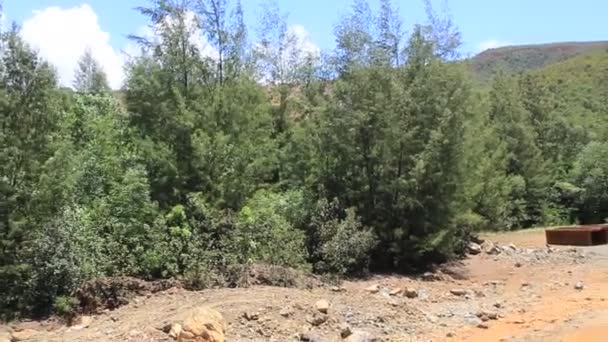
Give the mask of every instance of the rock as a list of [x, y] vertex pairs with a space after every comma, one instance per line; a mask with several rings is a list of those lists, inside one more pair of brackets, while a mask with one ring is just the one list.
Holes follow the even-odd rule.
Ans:
[[163, 292], [168, 295], [173, 295], [179, 293], [181, 289], [177, 287], [172, 287]]
[[484, 242], [486, 241], [478, 236], [475, 235], [471, 236], [470, 240], [473, 242], [482, 245], [480, 244], [486, 243]]
[[346, 323], [342, 323], [340, 326], [340, 337], [344, 339], [352, 335], [352, 331], [350, 325], [349, 325]]
[[467, 290], [463, 289], [454, 289], [450, 290], [450, 293], [456, 296], [465, 296], [468, 292]]
[[0, 342], [11, 342], [11, 335], [9, 331], [0, 331]]
[[320, 337], [318, 335], [308, 332], [306, 333], [301, 333], [299, 337], [300, 341], [313, 342], [320, 342], [322, 341]]
[[311, 316], [308, 316], [307, 318], [307, 322], [314, 326], [319, 326], [326, 322], [328, 320], [328, 316], [323, 314], [315, 313]]
[[414, 288], [409, 287], [405, 289], [405, 296], [408, 298], [412, 299], [418, 297], [418, 291]]
[[584, 285], [583, 283], [579, 281], [579, 282], [576, 283], [574, 287], [575, 289], [581, 291], [579, 290], [583, 290], [585, 286]]
[[182, 330], [182, 328], [181, 324], [179, 324], [175, 323], [177, 324], [172, 324], [170, 330], [168, 334], [171, 338], [176, 339], [178, 338]]
[[346, 289], [344, 287], [338, 286], [333, 286], [330, 288], [332, 292], [346, 292]]
[[285, 307], [278, 313], [283, 317], [288, 317], [292, 315], [293, 314], [293, 310], [289, 307]]
[[517, 250], [517, 247], [512, 243], [508, 245], [507, 248], [508, 248], [514, 252], [518, 251]]
[[324, 299], [321, 299], [315, 303], [315, 306], [316, 310], [322, 313], [327, 314], [329, 309], [330, 305], [328, 301]]
[[498, 318], [498, 314], [494, 312], [482, 311], [479, 312], [475, 315], [484, 322], [491, 320], [497, 320]]
[[499, 309], [503, 307], [503, 304], [501, 302], [497, 302], [493, 304], [494, 307]]
[[479, 323], [477, 326], [477, 328], [482, 329], [487, 329], [490, 327], [487, 324], [483, 323]]
[[344, 340], [347, 342], [374, 342], [379, 340], [369, 333], [365, 331], [355, 331], [349, 336]]
[[480, 245], [474, 242], [470, 242], [467, 249], [470, 255], [477, 255], [481, 253], [482, 251], [482, 249]]
[[404, 289], [402, 288], [396, 288], [391, 291], [390, 291], [389, 295], [392, 296], [397, 296], [403, 293], [404, 291]]
[[524, 288], [529, 287], [531, 286], [530, 282], [524, 281], [523, 283], [522, 281], [521, 287]]
[[134, 329], [132, 330], [130, 330], [128, 334], [130, 338], [131, 337], [132, 338], [140, 336], [143, 333], [138, 330]]
[[256, 312], [244, 312], [242, 317], [249, 321], [257, 321], [259, 318], [259, 314]]
[[377, 293], [380, 291], [380, 286], [376, 284], [374, 285], [372, 285], [365, 289], [365, 291], [372, 293], [372, 294]]
[[13, 332], [11, 337], [11, 341], [16, 342], [21, 341], [25, 341], [33, 339], [38, 335], [38, 331], [31, 329], [26, 329], [22, 330]]
[[521, 268], [523, 266], [521, 262], [516, 262], [515, 265], [516, 268]]
[[439, 281], [441, 280], [441, 276], [440, 275], [429, 272], [427, 272], [422, 275], [422, 280], [427, 281]]
[[198, 308], [183, 322], [181, 331], [178, 337], [178, 342], [225, 342], [225, 336], [226, 324], [222, 315], [218, 312], [209, 308]]
[[496, 246], [495, 244], [490, 241], [485, 241], [481, 246], [481, 247], [486, 254], [491, 255], [496, 255], [501, 253], [501, 249]]
[[79, 319], [79, 323], [71, 328], [74, 330], [80, 330], [86, 328], [87, 328], [92, 324], [93, 320], [93, 318], [89, 316], [81, 316]]
[[515, 320], [511, 323], [518, 324], [523, 324], [526, 322], [522, 319], [518, 319], [516, 320]]
[[454, 333], [450, 332], [449, 331], [446, 335], [446, 337], [451, 338], [455, 336]]

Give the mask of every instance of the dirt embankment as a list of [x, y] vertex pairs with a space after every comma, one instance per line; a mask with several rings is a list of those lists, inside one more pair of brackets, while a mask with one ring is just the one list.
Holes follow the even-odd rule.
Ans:
[[391, 276], [376, 276], [370, 279], [345, 283], [338, 287], [316, 283], [308, 288], [281, 288], [266, 286], [254, 286], [250, 288], [204, 290], [195, 292], [173, 287], [143, 294], [124, 305], [80, 320], [70, 327], [54, 322], [24, 322], [11, 326], [12, 332], [30, 330], [32, 341], [172, 341], [168, 327], [175, 323], [182, 322], [199, 307], [213, 308], [222, 314], [226, 323], [226, 341], [344, 341], [365, 341], [373, 338], [380, 341], [605, 341], [608, 332], [608, 247], [578, 248], [546, 248], [541, 230], [488, 236], [495, 244], [487, 242], [473, 249], [470, 258], [444, 267], [436, 273], [417, 277]]

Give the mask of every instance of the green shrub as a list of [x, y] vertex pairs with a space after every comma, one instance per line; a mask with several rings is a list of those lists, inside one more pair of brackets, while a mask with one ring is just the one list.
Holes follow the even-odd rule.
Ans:
[[315, 255], [315, 270], [322, 273], [331, 273], [345, 275], [367, 271], [371, 257], [371, 253], [377, 243], [373, 230], [363, 227], [353, 208], [344, 211], [340, 211], [337, 201], [330, 203], [322, 199], [318, 205], [316, 214], [313, 220], [314, 235], [316, 240], [312, 247]]
[[292, 222], [298, 214], [294, 208], [299, 207], [299, 203], [290, 200], [299, 196], [293, 193], [275, 193], [267, 191], [258, 191], [246, 204], [241, 210], [238, 215], [236, 227], [236, 241], [237, 247], [241, 252], [241, 263], [265, 263], [276, 265], [295, 267], [305, 267], [307, 256], [304, 232], [294, 227]]
[[75, 315], [75, 310], [79, 304], [79, 301], [75, 298], [67, 296], [59, 296], [55, 298], [53, 306], [54, 310], [56, 314], [65, 318], [69, 320]]

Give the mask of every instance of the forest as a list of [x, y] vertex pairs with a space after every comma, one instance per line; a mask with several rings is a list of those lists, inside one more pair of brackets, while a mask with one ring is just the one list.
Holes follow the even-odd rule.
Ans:
[[[148, 18], [155, 37], [131, 36], [142, 52], [129, 60], [122, 89], [111, 90], [101, 67], [88, 51], [83, 51], [72, 89], [59, 86], [55, 69], [22, 39], [17, 24], [0, 34], [0, 319], [37, 316], [68, 310], [76, 304], [70, 296], [84, 281], [102, 277], [131, 276], [149, 280], [176, 278], [196, 289], [225, 283], [233, 272], [253, 264], [272, 264], [335, 277], [361, 276], [369, 272], [414, 272], [463, 255], [470, 238], [480, 231], [521, 229], [530, 227], [603, 222], [608, 215], [608, 53], [602, 49], [539, 69], [514, 73], [498, 71], [487, 84], [478, 85], [466, 59], [460, 55], [461, 34], [447, 11], [427, 5], [428, 21], [406, 29], [392, 0], [354, 0], [349, 14], [337, 19], [334, 31], [335, 50], [316, 52], [299, 49], [296, 35], [287, 24], [287, 15], [273, 2], [265, 6], [257, 28], [246, 27], [240, 0], [154, 0], [138, 10]], [[195, 34], [202, 33], [215, 54], [203, 53]]]

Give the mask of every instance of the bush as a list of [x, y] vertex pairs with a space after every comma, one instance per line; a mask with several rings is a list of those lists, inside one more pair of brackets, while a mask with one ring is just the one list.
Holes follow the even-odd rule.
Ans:
[[73, 318], [75, 314], [75, 311], [79, 304], [79, 301], [75, 298], [67, 296], [60, 296], [55, 299], [53, 307], [56, 314], [65, 318], [70, 322]]
[[267, 263], [273, 265], [296, 267], [305, 267], [307, 258], [305, 233], [294, 226], [293, 222], [298, 220], [300, 214], [297, 209], [301, 204], [302, 198], [297, 192], [277, 193], [266, 191], [258, 191], [246, 204], [241, 210], [238, 215], [236, 227], [236, 245], [241, 254], [241, 263]]
[[32, 272], [28, 282], [28, 296], [32, 312], [41, 315], [49, 314], [56, 298], [68, 295], [84, 281], [102, 275], [105, 267], [109, 262], [107, 256], [103, 251], [104, 239], [97, 235], [94, 224], [89, 220], [86, 210], [75, 206], [71, 206], [64, 209], [58, 218], [45, 226], [35, 241], [31, 263], [32, 267]]
[[314, 230], [315, 241], [312, 246], [315, 259], [314, 269], [318, 272], [325, 273], [333, 273], [341, 275], [347, 275], [367, 271], [369, 266], [372, 251], [377, 243], [373, 230], [363, 227], [353, 208], [344, 211], [339, 209], [339, 203], [335, 201], [329, 204], [326, 200], [321, 200], [317, 207], [317, 211], [312, 224]]

